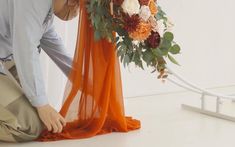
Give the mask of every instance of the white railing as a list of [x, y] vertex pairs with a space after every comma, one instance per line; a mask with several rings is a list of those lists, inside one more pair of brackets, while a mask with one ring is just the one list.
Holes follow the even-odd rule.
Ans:
[[[172, 70], [171, 68], [167, 67], [167, 71], [169, 75], [167, 79], [167, 80], [180, 87], [193, 92], [201, 95], [201, 107], [199, 108], [196, 107], [183, 104], [182, 103], [182, 108], [192, 111], [197, 112], [215, 117], [227, 120], [234, 121], [235, 123], [235, 117], [226, 115], [221, 113], [221, 109], [222, 101], [220, 100], [225, 99], [235, 101], [235, 96], [229, 95], [225, 95], [218, 93], [213, 92], [209, 90], [204, 89], [197, 85], [190, 82]], [[211, 96], [216, 98], [216, 105], [215, 112], [206, 110], [205, 106], [205, 102], [206, 96]], [[178, 80], [176, 80], [170, 77], [173, 77], [177, 79]]]

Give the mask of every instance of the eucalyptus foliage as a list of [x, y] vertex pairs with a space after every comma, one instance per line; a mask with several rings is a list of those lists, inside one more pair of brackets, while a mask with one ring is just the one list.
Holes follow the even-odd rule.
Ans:
[[[180, 47], [174, 40], [174, 36], [172, 32], [167, 31], [168, 27], [168, 19], [165, 12], [158, 5], [158, 12], [155, 17], [158, 21], [162, 21], [164, 25], [164, 33], [161, 37], [161, 41], [160, 45], [156, 48], [149, 48], [144, 42], [140, 41], [135, 41], [129, 37], [128, 32], [123, 28], [124, 24], [123, 20], [119, 17], [122, 12], [122, 7], [114, 5], [114, 15], [111, 15], [110, 10], [110, 0], [90, 0], [87, 4], [87, 9], [91, 23], [94, 29], [94, 36], [97, 41], [104, 38], [115, 43], [116, 43], [116, 47], [117, 55], [120, 59], [124, 66], [125, 67], [132, 63], [144, 70], [143, 64], [145, 64], [149, 67], [153, 67], [153, 72], [157, 71], [162, 74], [165, 69], [167, 64], [166, 59], [167, 59], [173, 63], [179, 65], [179, 64], [173, 56], [180, 53]], [[116, 35], [113, 34], [116, 32]]]

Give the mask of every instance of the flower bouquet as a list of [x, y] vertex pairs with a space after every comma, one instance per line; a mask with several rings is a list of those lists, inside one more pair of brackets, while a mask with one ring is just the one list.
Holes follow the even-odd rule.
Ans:
[[124, 66], [125, 67], [131, 63], [135, 63], [135, 65], [143, 69], [143, 62], [147, 63], [146, 64], [148, 68], [150, 65], [153, 69], [152, 73], [157, 71], [161, 74], [157, 77], [162, 79], [167, 77], [166, 71], [166, 59], [168, 58], [172, 63], [179, 64], [172, 56], [180, 53], [180, 47], [174, 40], [174, 35], [168, 30], [173, 26], [168, 19], [165, 12], [157, 4], [157, 0], [90, 0], [87, 4], [87, 9], [91, 23], [94, 29], [94, 35], [96, 40], [105, 39], [113, 42], [117, 44], [117, 54]]

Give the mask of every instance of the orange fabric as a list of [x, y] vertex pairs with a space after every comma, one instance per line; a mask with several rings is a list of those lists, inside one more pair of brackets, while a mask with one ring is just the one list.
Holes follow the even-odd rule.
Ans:
[[78, 139], [92, 137], [99, 134], [104, 134], [112, 132], [127, 132], [133, 130], [139, 129], [141, 125], [139, 121], [125, 116], [121, 78], [119, 60], [116, 54], [115, 44], [110, 43], [106, 40], [94, 41], [94, 32], [89, 21], [84, 2], [80, 1], [79, 25], [77, 43], [73, 61], [73, 66], [66, 86], [65, 95], [65, 100], [62, 108], [60, 112], [69, 122], [64, 129], [62, 133], [55, 134], [45, 131], [40, 135], [42, 136], [36, 140], [41, 141], [48, 141], [70, 139]]

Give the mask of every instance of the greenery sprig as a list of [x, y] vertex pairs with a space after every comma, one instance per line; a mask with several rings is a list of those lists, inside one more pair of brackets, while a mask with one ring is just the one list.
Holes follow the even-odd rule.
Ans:
[[[146, 40], [137, 40], [133, 39], [125, 28], [125, 17], [126, 15], [121, 5], [115, 5], [114, 3], [113, 9], [113, 13], [110, 12], [110, 6], [113, 2], [110, 0], [90, 0], [87, 4], [87, 11], [89, 14], [89, 18], [94, 29], [94, 34], [96, 41], [104, 38], [115, 43], [116, 43], [117, 55], [120, 59], [124, 66], [125, 67], [132, 63], [144, 70], [144, 62], [148, 67], [152, 67], [153, 69], [152, 73], [157, 71], [161, 74], [157, 78], [166, 78], [167, 76], [164, 71], [165, 71], [167, 62], [166, 63], [166, 58], [173, 63], [179, 65], [179, 64], [173, 56], [180, 53], [181, 49], [179, 45], [174, 41], [174, 34], [168, 30], [171, 25], [165, 12], [161, 8], [159, 5], [157, 8], [157, 12], [153, 17], [159, 22], [161, 21], [163, 24], [163, 33], [160, 39], [160, 44], [156, 47], [150, 47], [146, 42]], [[115, 37], [114, 32], [116, 32], [116, 36]]]

